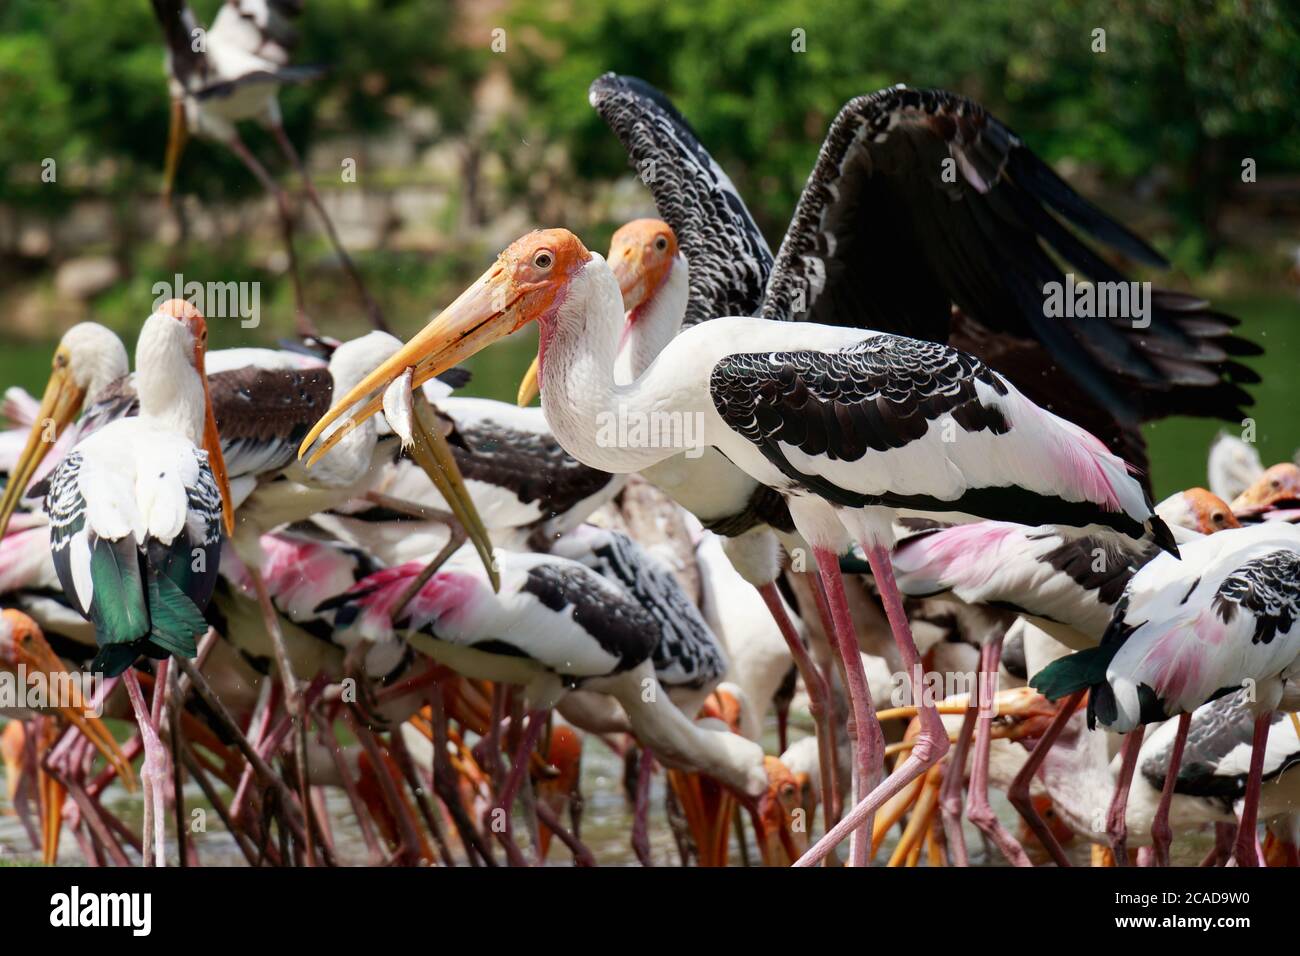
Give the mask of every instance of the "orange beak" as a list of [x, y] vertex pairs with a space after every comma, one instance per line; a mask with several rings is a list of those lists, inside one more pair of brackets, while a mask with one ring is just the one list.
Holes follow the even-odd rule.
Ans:
[[170, 112], [168, 141], [166, 149], [163, 191], [163, 201], [166, 206], [170, 206], [176, 176], [180, 159], [188, 139], [188, 128], [185, 116], [183, 99], [176, 98], [172, 100]]
[[8, 628], [13, 650], [12, 661], [25, 665], [29, 673], [42, 673], [52, 696], [64, 702], [53, 708], [69, 723], [76, 727], [95, 747], [114, 768], [129, 791], [135, 791], [135, 780], [132, 768], [104, 723], [98, 717], [88, 714], [88, 705], [79, 682], [64, 667], [62, 662], [52, 650], [35, 622], [25, 614], [12, 609], [4, 609], [0, 614]]
[[[381, 410], [384, 390], [409, 368], [413, 371], [411, 388], [418, 386], [557, 307], [565, 285], [590, 258], [590, 252], [567, 230], [555, 229], [533, 232], [512, 244], [484, 274], [402, 348], [343, 397], [312, 427], [299, 448], [300, 459], [330, 425], [343, 418], [349, 419], [341, 432], [364, 421]], [[309, 467], [337, 441], [338, 431], [308, 458]]]
[[0, 537], [4, 536], [14, 512], [40, 464], [68, 425], [76, 418], [85, 400], [85, 391], [77, 385], [70, 370], [71, 355], [65, 347], [60, 346], [53, 359], [53, 368], [29, 436], [0, 499]]

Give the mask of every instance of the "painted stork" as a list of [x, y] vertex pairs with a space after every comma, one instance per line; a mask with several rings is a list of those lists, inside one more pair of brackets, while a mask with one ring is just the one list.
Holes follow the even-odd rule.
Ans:
[[[693, 447], [716, 447], [756, 480], [783, 493], [799, 532], [810, 542], [829, 595], [842, 653], [847, 649], [851, 701], [863, 712], [871, 705], [839, 574], [839, 557], [855, 537], [862, 545], [878, 583], [900, 653], [910, 674], [919, 661], [888, 560], [893, 515], [900, 510], [1105, 527], [1173, 547], [1172, 538], [1127, 467], [1087, 432], [1035, 406], [982, 362], [944, 346], [871, 331], [735, 317], [704, 322], [677, 336], [637, 382], [619, 387], [612, 378], [623, 316], [621, 290], [607, 263], [564, 229], [533, 232], [512, 244], [480, 279], [393, 357], [342, 398], [303, 440], [300, 455], [347, 411], [355, 422], [375, 414], [383, 405], [379, 392], [412, 368], [415, 385], [535, 319], [541, 324], [539, 377], [547, 419], [570, 454], [593, 467], [616, 472], [639, 470]], [[947, 737], [932, 706], [923, 709], [921, 741], [898, 772], [863, 801], [804, 858], [813, 863], [867, 820], [885, 797], [936, 763], [947, 749]], [[874, 771], [881, 757], [878, 725], [860, 735]], [[627, 427], [640, 426], [644, 440], [628, 442]]]
[[[1257, 865], [1257, 811], [1269, 726], [1282, 697], [1284, 680], [1295, 675], [1300, 654], [1300, 528], [1280, 522], [1228, 530], [1182, 546], [1183, 561], [1157, 556], [1130, 579], [1100, 646], [1056, 661], [1033, 678], [1030, 684], [1052, 699], [1089, 689], [1088, 726], [1098, 724], [1126, 735], [1123, 764], [1108, 825], [1117, 858], [1123, 856], [1125, 802], [1146, 723], [1179, 716], [1179, 737], [1186, 739], [1190, 714], [1202, 704], [1248, 682], [1255, 688], [1250, 704], [1255, 721], [1252, 755], [1234, 856], [1240, 866]], [[1177, 774], [1180, 746], [1170, 760], [1170, 775]]]
[[664, 623], [645, 605], [649, 591], [635, 596], [579, 562], [551, 555], [497, 552], [501, 576], [501, 592], [493, 592], [476, 562], [462, 551], [451, 558], [398, 610], [420, 568], [419, 561], [376, 573], [337, 601], [336, 626], [378, 643], [391, 643], [396, 629], [418, 651], [468, 677], [522, 686], [529, 712], [509, 777], [497, 797], [497, 808], [509, 810], [550, 709], [572, 688], [612, 695], [627, 713], [633, 734], [665, 764], [706, 772], [746, 797], [757, 798], [770, 786], [761, 747], [736, 735], [700, 729], [678, 707], [656, 676], [653, 655], [664, 634]]
[[[1130, 578], [1161, 551], [1153, 542], [1136, 542], [1111, 533], [1075, 534], [1053, 526], [1032, 528], [1006, 522], [977, 522], [949, 527], [931, 527], [905, 537], [895, 548], [892, 560], [901, 592], [911, 597], [928, 599], [950, 595], [962, 603], [1000, 612], [1013, 610], [1073, 650], [1095, 647], [1101, 640]], [[1030, 865], [1020, 844], [1001, 826], [988, 802], [988, 749], [994, 712], [986, 707], [980, 709], [968, 814], [1014, 864]], [[1155, 507], [1180, 541], [1238, 526], [1229, 505], [1202, 488], [1177, 493]], [[942, 801], [946, 828], [960, 819], [960, 798], [967, 740], [976, 709], [973, 705], [953, 756], [954, 772], [945, 779]], [[997, 665], [1006, 628], [997, 620], [992, 628], [983, 631], [978, 685], [980, 695], [997, 689]], [[1061, 863], [1065, 856], [1028, 801], [1028, 783], [1034, 771], [1033, 764], [1011, 790], [1012, 801], [1049, 852]], [[1044, 753], [1053, 745], [1059, 724], [1039, 743]], [[962, 855], [960, 836], [950, 837], [954, 852]]]
[[1169, 264], [1148, 244], [1079, 196], [1002, 123], [973, 101], [946, 91], [893, 87], [849, 100], [832, 122], [775, 258], [736, 188], [665, 94], [640, 79], [608, 73], [592, 82], [588, 99], [619, 139], [678, 239], [692, 271], [685, 326], [731, 314], [859, 326], [950, 344], [987, 362], [1035, 402], [1105, 439], [1113, 451], [1145, 472], [1147, 462], [1139, 422], [1175, 414], [1192, 414], [1239, 422], [1250, 399], [1241, 387], [1259, 378], [1233, 358], [1258, 353], [1257, 347], [1230, 333], [1238, 323], [1191, 296], [1157, 289], [1151, 292], [1149, 326], [1122, 318], [1070, 318], [1049, 316], [1043, 305], [1050, 284], [1066, 282], [1060, 261], [1099, 282], [1124, 282], [1129, 278], [1103, 260], [1061, 220], [1132, 259], [1164, 269]]
[[[830, 685], [809, 656], [775, 582], [782, 572], [782, 542], [789, 548], [802, 548], [784, 500], [775, 492], [729, 462], [721, 452], [708, 447], [696, 457], [677, 455], [642, 469], [642, 475], [698, 519], [708, 529], [724, 536], [723, 550], [740, 575], [758, 591], [788, 648], [809, 695], [810, 709], [822, 751], [823, 789], [836, 793], [833, 733], [828, 725], [831, 719]], [[659, 220], [643, 219], [624, 224], [612, 237], [608, 260], [619, 283], [625, 316], [614, 372], [616, 382], [627, 385], [641, 375], [679, 331], [688, 305], [689, 270], [672, 229]], [[519, 386], [518, 403], [526, 406], [537, 393], [539, 359], [535, 359]], [[825, 621], [827, 633], [833, 633], [830, 621]]]
[[269, 130], [286, 159], [293, 165], [335, 251], [359, 295], [374, 328], [387, 330], [384, 316], [340, 240], [300, 155], [283, 128], [277, 93], [281, 86], [312, 81], [324, 72], [319, 66], [292, 66], [287, 62], [298, 37], [291, 20], [301, 12], [303, 0], [225, 0], [210, 29], [203, 31], [185, 0], [153, 0], [154, 12], [164, 34], [172, 104], [163, 193], [169, 200], [183, 147], [190, 133], [220, 142], [235, 154], [277, 203], [295, 294], [297, 328], [301, 335], [316, 334], [306, 311], [303, 287], [293, 243], [293, 218], [288, 195], [247, 147], [237, 132], [237, 123], [255, 120]]
[[145, 860], [151, 860], [150, 829], [159, 865], [163, 865], [163, 793], [168, 761], [131, 665], [141, 654], [164, 660], [174, 654], [193, 657], [196, 639], [208, 629], [202, 613], [217, 577], [222, 529], [233, 528], [233, 509], [204, 367], [207, 327], [201, 314], [188, 303], [170, 299], [145, 321], [137, 345], [137, 384], [141, 414], [110, 423], [82, 440], [49, 475], [44, 509], [51, 519], [51, 548], [58, 579], [78, 610], [94, 624], [99, 651], [93, 667], [110, 675], [123, 674], [146, 753], [141, 775], [145, 793]]

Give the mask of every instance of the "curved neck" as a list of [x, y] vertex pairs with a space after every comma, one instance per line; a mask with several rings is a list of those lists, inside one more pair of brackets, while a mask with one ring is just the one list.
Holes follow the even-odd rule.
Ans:
[[551, 315], [541, 318], [540, 359], [543, 410], [557, 439], [569, 454], [587, 466], [615, 473], [636, 472], [700, 444], [702, 427], [689, 409], [690, 376], [667, 376], [658, 363], [629, 385], [616, 385], [614, 371], [623, 321], [622, 298], [617, 282], [602, 256], [594, 253], [590, 262], [570, 281], [567, 295]]
[[136, 360], [136, 388], [140, 406], [139, 417], [153, 420], [168, 430], [179, 433], [197, 447], [202, 443], [206, 405], [204, 384], [194, 366], [194, 344], [186, 328], [171, 317], [155, 314], [146, 320], [137, 343]]
[[646, 371], [660, 353], [681, 329], [689, 293], [689, 270], [685, 259], [679, 254], [673, 261], [667, 276], [650, 297], [625, 314], [625, 339], [619, 352], [615, 372], [615, 379], [620, 385], [632, 382]]

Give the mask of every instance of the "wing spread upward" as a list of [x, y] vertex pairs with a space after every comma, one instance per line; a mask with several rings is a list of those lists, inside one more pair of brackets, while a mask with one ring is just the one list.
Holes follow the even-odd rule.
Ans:
[[850, 100], [833, 122], [773, 266], [763, 317], [875, 328], [935, 341], [947, 341], [953, 304], [996, 332], [1034, 340], [1120, 422], [1184, 413], [1233, 416], [1250, 399], [1237, 383], [1256, 381], [1254, 374], [1228, 357], [1257, 351], [1230, 333], [1236, 322], [1191, 297], [1155, 290], [1147, 301], [1149, 325], [1133, 315], [1140, 303], [1129, 300], [1128, 315], [1080, 317], [1054, 314], [1047, 301], [1057, 282], [1064, 297], [1067, 287], [1060, 263], [1097, 283], [1126, 283], [1127, 277], [1096, 254], [1066, 223], [1135, 259], [1163, 268], [1165, 261], [1143, 241], [1085, 201], [980, 105], [950, 93], [897, 87]]
[[684, 326], [721, 316], [745, 316], [757, 314], [772, 265], [771, 251], [732, 182], [704, 148], [687, 122], [661, 92], [639, 79], [607, 73], [591, 83], [589, 101], [625, 146], [630, 163], [653, 194], [660, 217], [673, 229], [690, 267], [690, 292]]

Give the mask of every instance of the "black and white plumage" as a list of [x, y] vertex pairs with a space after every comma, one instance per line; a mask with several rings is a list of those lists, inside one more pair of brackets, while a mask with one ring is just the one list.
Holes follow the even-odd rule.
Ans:
[[[711, 692], [727, 671], [727, 659], [716, 637], [670, 571], [647, 553], [634, 540], [619, 532], [583, 526], [557, 540], [550, 553], [577, 561], [615, 583], [654, 617], [661, 633], [651, 655], [658, 681], [675, 697], [702, 698]], [[686, 713], [693, 714], [699, 707], [678, 701]]]
[[1090, 686], [1089, 720], [1124, 733], [1141, 724], [1187, 712], [1250, 681], [1256, 685], [1256, 716], [1275, 708], [1282, 694], [1282, 682], [1294, 674], [1300, 653], [1300, 529], [1284, 524], [1229, 529], [1183, 546], [1182, 562], [1158, 556], [1132, 576], [1099, 648], [1060, 660], [1033, 679], [1034, 686], [1054, 697]]
[[607, 73], [591, 83], [589, 102], [621, 140], [635, 169], [654, 195], [659, 215], [673, 230], [691, 268], [684, 325], [688, 326], [720, 316], [757, 314], [772, 268], [773, 254], [731, 180], [702, 145], [687, 121], [661, 92], [638, 78]]
[[[1238, 420], [1250, 397], [1239, 387], [1259, 379], [1231, 357], [1259, 351], [1230, 332], [1237, 322], [1190, 296], [1154, 290], [1149, 326], [1137, 327], [1126, 318], [1072, 319], [1045, 315], [1047, 284], [1066, 280], [1057, 259], [1102, 283], [1128, 280], [1061, 223], [1066, 222], [1131, 257], [1155, 266], [1168, 265], [1151, 247], [1080, 197], [982, 106], [948, 92], [894, 87], [848, 101], [833, 122], [774, 262], [733, 186], [661, 92], [634, 78], [605, 74], [591, 85], [590, 100], [627, 148], [633, 166], [654, 171], [644, 177], [661, 215], [676, 233], [693, 272], [686, 324], [720, 315], [761, 314], [767, 318], [866, 327], [939, 342], [950, 341], [988, 361], [1041, 405], [1089, 428], [1133, 464], [1145, 468], [1144, 446], [1136, 422], [1185, 413]], [[1058, 372], [1065, 372], [1073, 387], [1061, 388]]]

